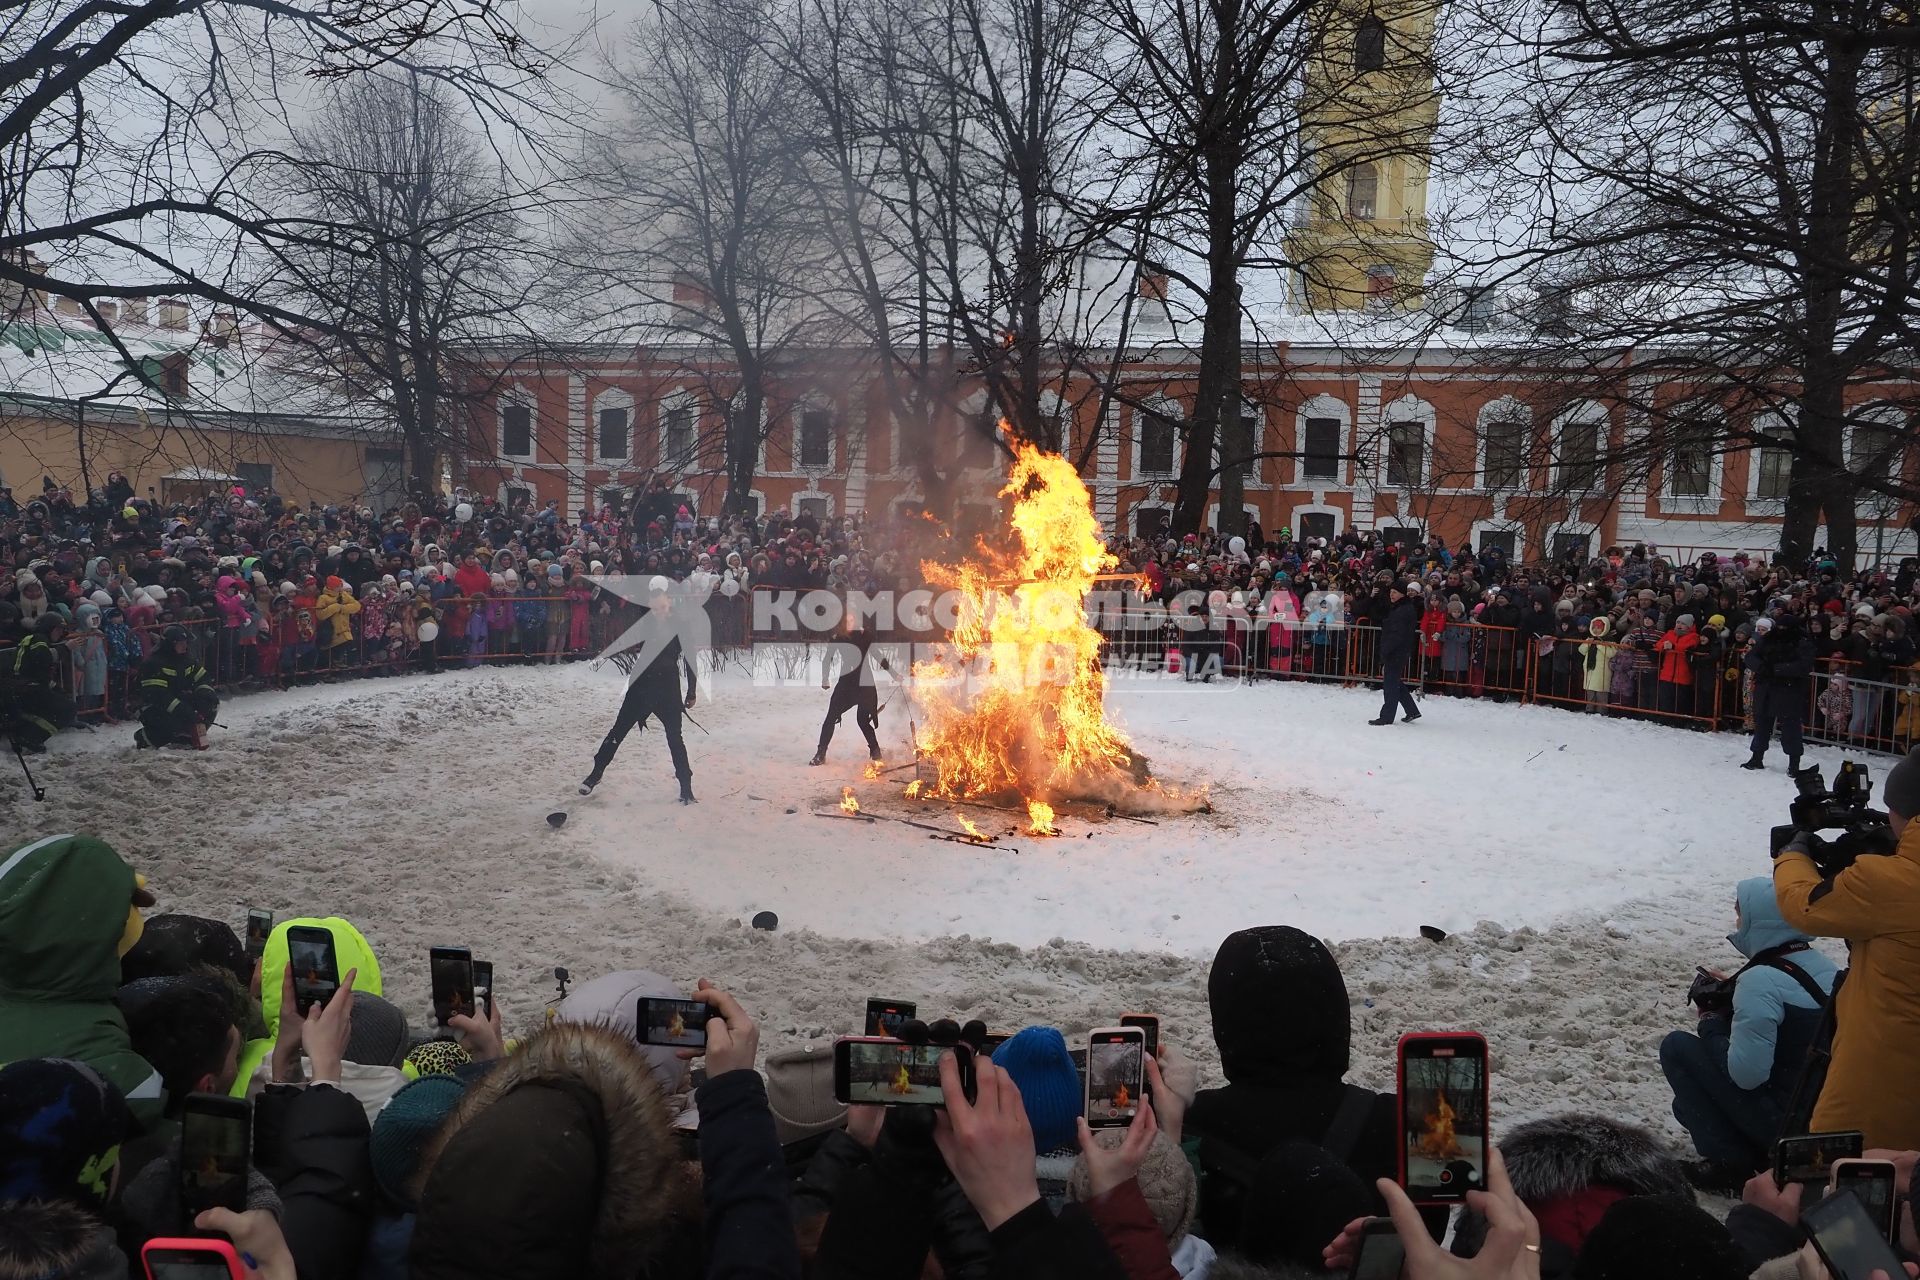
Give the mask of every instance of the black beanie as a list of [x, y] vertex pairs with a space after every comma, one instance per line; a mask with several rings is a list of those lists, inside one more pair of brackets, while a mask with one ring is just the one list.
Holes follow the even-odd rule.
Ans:
[[1350, 1064], [1350, 1010], [1347, 992], [1337, 962], [1322, 942], [1292, 926], [1265, 926], [1232, 933], [1220, 946], [1209, 973], [1208, 994], [1214, 1036], [1226, 1077], [1231, 1083], [1266, 1084], [1304, 1077], [1343, 1078]]
[[253, 963], [233, 929], [224, 922], [190, 915], [169, 913], [147, 918], [140, 938], [121, 960], [122, 984], [145, 978], [175, 976], [187, 973], [197, 964], [214, 964], [234, 974], [243, 987], [251, 984]]
[[1573, 1269], [1573, 1280], [1640, 1280], [1656, 1273], [1665, 1280], [1745, 1280], [1752, 1267], [1726, 1228], [1709, 1213], [1679, 1197], [1637, 1196], [1623, 1199], [1610, 1208], [1586, 1239]]
[[1883, 802], [1889, 811], [1904, 818], [1920, 817], [1920, 747], [1916, 747], [1888, 771], [1883, 783]]

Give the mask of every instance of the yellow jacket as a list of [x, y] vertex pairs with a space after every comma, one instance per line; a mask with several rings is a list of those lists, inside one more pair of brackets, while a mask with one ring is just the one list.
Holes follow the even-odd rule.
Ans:
[[361, 611], [362, 605], [348, 590], [337, 592], [324, 591], [316, 597], [315, 612], [316, 621], [324, 628], [330, 618], [335, 622], [331, 629], [331, 647], [338, 647], [353, 641], [350, 618]]
[[1836, 1005], [1836, 1031], [1831, 1068], [1813, 1116], [1814, 1131], [1860, 1129], [1869, 1148], [1920, 1149], [1920, 1092], [1903, 1086], [1908, 1068], [1920, 1058], [1920, 819], [1909, 824], [1892, 856], [1867, 855], [1830, 880], [1824, 879], [1806, 853], [1785, 852], [1775, 861], [1774, 882], [1778, 903], [1788, 924], [1810, 935], [1843, 938], [1850, 943], [1850, 969]]

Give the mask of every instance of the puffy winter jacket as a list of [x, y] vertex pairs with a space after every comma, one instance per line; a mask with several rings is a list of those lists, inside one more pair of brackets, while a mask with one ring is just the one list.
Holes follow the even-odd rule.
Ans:
[[1690, 685], [1694, 682], [1690, 654], [1701, 643], [1698, 631], [1689, 631], [1683, 634], [1670, 629], [1660, 640], [1658, 649], [1660, 662], [1658, 677], [1660, 681], [1680, 685]]
[[246, 1043], [240, 1056], [240, 1069], [231, 1093], [244, 1097], [258, 1065], [270, 1054], [279, 1027], [284, 972], [289, 958], [286, 930], [298, 926], [326, 928], [334, 937], [338, 976], [344, 981], [348, 970], [356, 970], [355, 991], [383, 995], [379, 965], [369, 944], [357, 928], [345, 919], [333, 918], [297, 918], [281, 922], [270, 932], [261, 959], [260, 999], [266, 1027], [266, 1037]]
[[112, 998], [120, 982], [120, 957], [139, 937], [138, 916], [131, 913], [138, 880], [132, 868], [105, 842], [86, 836], [59, 833], [24, 844], [0, 857], [0, 1062], [47, 1056], [85, 1061], [120, 1089], [143, 1128], [160, 1120], [165, 1099], [159, 1073], [133, 1050], [127, 1026]]
[[[1775, 1068], [1776, 1047], [1782, 1024], [1791, 1010], [1816, 1011], [1821, 1007], [1792, 976], [1776, 968], [1756, 965], [1740, 976], [1735, 987], [1727, 1062], [1728, 1075], [1739, 1088], [1754, 1089], [1767, 1082]], [[1754, 877], [1741, 881], [1735, 889], [1740, 925], [1728, 940], [1749, 960], [1772, 948], [1808, 940], [1806, 935], [1788, 925], [1782, 916], [1769, 877]], [[1792, 953], [1790, 961], [1831, 994], [1837, 967], [1821, 952], [1809, 950]]]

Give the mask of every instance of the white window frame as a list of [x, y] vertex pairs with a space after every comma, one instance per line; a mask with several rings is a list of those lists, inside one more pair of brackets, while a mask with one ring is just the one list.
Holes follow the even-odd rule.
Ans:
[[1469, 534], [1470, 542], [1477, 558], [1479, 551], [1480, 533], [1485, 532], [1514, 535], [1514, 552], [1507, 562], [1510, 566], [1526, 563], [1527, 543], [1525, 525], [1519, 520], [1502, 517], [1477, 520], [1471, 523]]
[[1305, 456], [1307, 420], [1311, 418], [1335, 418], [1339, 424], [1335, 455], [1347, 453], [1354, 422], [1353, 410], [1345, 400], [1329, 393], [1320, 393], [1308, 399], [1296, 411], [1294, 417], [1294, 434], [1295, 452], [1300, 455], [1291, 459], [1294, 465], [1292, 483], [1299, 487], [1344, 488], [1351, 486], [1351, 461], [1336, 455], [1334, 475], [1330, 477], [1310, 477], [1305, 474], [1307, 460]]
[[[1241, 415], [1252, 419], [1250, 450], [1255, 456], [1262, 452], [1264, 438], [1268, 427], [1268, 406], [1249, 399], [1243, 394], [1238, 403]], [[1242, 484], [1243, 490], [1265, 489], [1270, 487], [1264, 478], [1264, 463], [1270, 460], [1256, 456], [1252, 466], [1252, 474], [1243, 475]], [[1216, 429], [1212, 455], [1215, 475], [1212, 487], [1217, 488], [1224, 473], [1221, 467], [1224, 438], [1222, 430]], [[1178, 452], [1178, 440], [1176, 436], [1176, 455]]]
[[[1604, 458], [1609, 431], [1609, 420], [1605, 406], [1590, 400], [1578, 400], [1564, 407], [1552, 420], [1551, 433], [1553, 443], [1552, 472], [1554, 491], [1570, 494], [1589, 494], [1605, 489], [1605, 473]], [[1567, 430], [1575, 424], [1595, 427], [1594, 477], [1592, 482], [1578, 489], [1568, 488], [1564, 473], [1566, 469], [1564, 444]]]
[[[497, 401], [496, 428], [496, 445], [501, 459], [526, 464], [535, 460], [539, 445], [539, 421], [537, 398], [531, 391], [516, 384], [503, 390]], [[509, 453], [506, 448], [505, 425], [506, 410], [510, 405], [525, 407], [529, 414], [528, 437], [529, 452], [521, 454]]]
[[[660, 399], [655, 411], [656, 457], [658, 466], [663, 469], [682, 470], [697, 461], [701, 423], [701, 404], [699, 396], [691, 389], [682, 387], [672, 390]], [[681, 408], [692, 410], [692, 426], [689, 452], [683, 457], [674, 457], [670, 451], [667, 424], [668, 414]]]
[[[1791, 436], [1791, 426], [1783, 414], [1773, 409], [1754, 414], [1749, 430], [1753, 440], [1747, 448], [1747, 483], [1744, 498], [1748, 515], [1776, 518], [1785, 516], [1786, 497], [1763, 497], [1760, 493], [1761, 467], [1762, 456], [1774, 448], [1761, 442], [1767, 435]], [[1787, 454], [1791, 466], [1791, 450], [1781, 450]]]
[[1713, 447], [1710, 439], [1708, 450], [1709, 464], [1705, 496], [1674, 494], [1671, 489], [1675, 470], [1671, 447], [1661, 451], [1660, 460], [1662, 476], [1659, 496], [1662, 509], [1667, 514], [1709, 515], [1718, 513], [1724, 498], [1724, 450]]
[[[1892, 428], [1903, 437], [1902, 455], [1912, 449], [1911, 441], [1904, 441], [1905, 414], [1898, 405], [1885, 402], [1871, 402], [1848, 412], [1850, 420], [1845, 433], [1845, 457], [1849, 471], [1858, 474], [1854, 464], [1856, 437], [1871, 424]], [[1856, 517], [1879, 520], [1884, 503], [1888, 520], [1898, 515], [1903, 504], [1882, 495], [1866, 493], [1856, 499]], [[1906, 462], [1904, 455], [1897, 461]]]
[[[1347, 513], [1342, 507], [1323, 503], [1302, 503], [1291, 506], [1287, 527], [1296, 541], [1302, 536], [1302, 516], [1316, 514], [1332, 515], [1334, 523], [1333, 537], [1338, 538], [1346, 529]], [[1321, 413], [1312, 416], [1327, 416]]]
[[[1503, 395], [1483, 404], [1476, 416], [1475, 431], [1475, 463], [1473, 487], [1484, 492], [1522, 492], [1530, 488], [1531, 470], [1530, 447], [1534, 424], [1532, 407], [1512, 395]], [[1494, 421], [1517, 421], [1521, 427], [1519, 476], [1515, 484], [1495, 486], [1487, 476], [1487, 426]], [[1506, 522], [1495, 522], [1491, 527], [1506, 528]]]
[[[1411, 393], [1401, 396], [1380, 410], [1380, 426], [1382, 446], [1377, 466], [1378, 486], [1384, 488], [1413, 490], [1424, 487], [1435, 473], [1435, 451], [1437, 439], [1437, 411], [1432, 404]], [[1405, 422], [1417, 422], [1422, 428], [1421, 474], [1413, 484], [1394, 485], [1388, 480], [1391, 449], [1391, 426]]]
[[[1143, 397], [1140, 405], [1131, 409], [1129, 415], [1130, 476], [1133, 482], [1149, 484], [1164, 483], [1178, 476], [1181, 465], [1181, 432], [1178, 425], [1186, 420], [1184, 405], [1178, 398], [1162, 395]], [[1170, 467], [1167, 471], [1146, 472], [1142, 469], [1143, 415], [1154, 411], [1150, 406], [1162, 406], [1161, 413], [1174, 423]]]
[[1127, 505], [1120, 517], [1119, 527], [1128, 531], [1127, 537], [1136, 536], [1130, 531], [1137, 527], [1136, 513], [1143, 510], [1157, 510], [1165, 513], [1166, 518], [1162, 523], [1163, 529], [1170, 523], [1174, 508], [1171, 504], [1159, 499], [1148, 498], [1136, 501]]
[[[611, 387], [603, 390], [592, 399], [589, 411], [589, 428], [593, 459], [601, 464], [615, 464], [614, 470], [632, 466], [634, 453], [636, 417], [632, 394], [621, 388]], [[622, 455], [608, 455], [601, 452], [600, 415], [604, 410], [621, 409], [626, 413], [626, 453]]]
[[836, 507], [834, 495], [816, 485], [810, 485], [805, 489], [795, 491], [788, 500], [788, 509], [796, 519], [801, 514], [800, 507], [801, 500], [822, 500], [825, 504], [825, 514], [818, 518], [829, 521], [835, 517]]
[[[1598, 522], [1576, 519], [1567, 519], [1548, 524], [1543, 532], [1542, 555], [1551, 557], [1555, 538], [1561, 534], [1583, 537], [1587, 540], [1589, 558], [1603, 548], [1600, 541]], [[1524, 539], [1524, 527], [1520, 536]]]
[[[1221, 505], [1217, 500], [1209, 503], [1206, 512], [1206, 528], [1217, 531], [1219, 527], [1219, 516]], [[1264, 529], [1266, 524], [1265, 516], [1259, 504], [1248, 502], [1243, 504], [1243, 512]]]

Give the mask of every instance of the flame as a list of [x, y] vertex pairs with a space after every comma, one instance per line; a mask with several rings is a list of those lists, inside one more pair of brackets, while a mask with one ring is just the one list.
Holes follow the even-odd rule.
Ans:
[[849, 814], [857, 814], [861, 812], [861, 808], [855, 796], [853, 788], [849, 786], [844, 786], [839, 806], [842, 811]]
[[864, 778], [870, 780], [879, 778], [884, 772], [883, 762], [871, 759], [865, 767], [863, 774]]
[[967, 835], [977, 840], [985, 841], [989, 839], [972, 821], [963, 815], [954, 815]]
[[927, 794], [955, 799], [1014, 791], [1031, 803], [1074, 792], [1112, 776], [1133, 785], [1128, 739], [1104, 718], [1104, 677], [1098, 662], [1100, 635], [1085, 620], [1085, 599], [1097, 580], [1113, 571], [1118, 560], [1106, 550], [1087, 487], [1071, 463], [1019, 440], [1014, 459], [1000, 497], [1012, 499], [1010, 550], [979, 543], [973, 555], [953, 565], [927, 561], [921, 566], [932, 584], [953, 589], [960, 601], [951, 658], [916, 664], [914, 675], [928, 714], [920, 745], [939, 773]]
[[923, 786], [922, 780], [914, 779], [907, 784], [904, 791], [905, 798], [916, 799], [920, 796]]
[[1058, 830], [1053, 823], [1054, 811], [1052, 806], [1040, 800], [1029, 800], [1027, 808], [1030, 820], [1030, 833], [1036, 835], [1059, 835]]
[[898, 1069], [890, 1087], [892, 1092], [899, 1095], [909, 1094], [912, 1090], [911, 1077], [907, 1066], [903, 1063]]
[[1426, 1115], [1421, 1133], [1416, 1144], [1416, 1153], [1437, 1160], [1447, 1160], [1461, 1157], [1466, 1154], [1457, 1141], [1455, 1126], [1455, 1113], [1442, 1092], [1437, 1096], [1436, 1109]]

